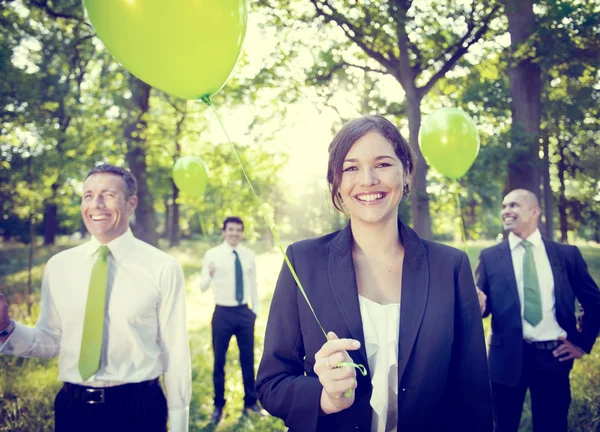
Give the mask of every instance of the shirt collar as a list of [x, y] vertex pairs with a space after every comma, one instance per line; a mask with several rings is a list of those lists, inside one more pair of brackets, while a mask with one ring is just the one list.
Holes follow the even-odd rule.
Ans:
[[[117, 261], [121, 260], [131, 248], [134, 242], [134, 236], [129, 228], [125, 233], [106, 244], [108, 247], [114, 259]], [[102, 244], [93, 235], [88, 243], [87, 254], [91, 256], [95, 255]]]
[[[531, 243], [534, 248], [538, 248], [542, 242], [542, 238], [539, 229], [537, 229], [525, 239]], [[513, 233], [510, 232], [508, 238], [510, 249], [513, 250], [520, 245], [520, 244], [524, 240]]]
[[234, 248], [226, 241], [225, 240], [222, 244], [222, 247], [229, 252], [233, 253], [235, 250], [235, 252], [239, 252], [241, 247], [241, 245], [239, 244]]

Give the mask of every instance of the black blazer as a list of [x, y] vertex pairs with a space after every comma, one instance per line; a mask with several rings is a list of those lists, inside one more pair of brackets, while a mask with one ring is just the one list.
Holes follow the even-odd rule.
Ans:
[[[422, 240], [414, 232], [399, 221], [400, 236], [405, 247], [400, 314], [398, 373], [398, 431], [429, 431], [452, 430], [485, 432], [492, 430], [492, 413], [490, 389], [481, 316], [468, 258], [464, 253], [450, 247]], [[322, 387], [313, 370], [315, 355], [326, 340], [285, 263], [280, 274], [272, 302], [267, 326], [264, 351], [257, 377], [257, 389], [261, 403], [271, 414], [282, 419], [292, 432], [331, 431], [370, 431], [372, 414], [370, 403], [372, 377], [358, 374], [354, 405], [342, 412], [330, 415], [320, 414], [320, 396]], [[287, 254], [325, 331], [334, 331], [341, 338], [354, 338], [362, 343], [360, 350], [349, 352], [354, 362], [368, 366], [352, 253], [352, 235], [349, 224], [345, 229], [320, 238], [298, 242], [288, 248]]]
[[[491, 331], [488, 337], [489, 350], [488, 357], [491, 380], [504, 385], [516, 385], [520, 380], [522, 373], [523, 337], [521, 308], [510, 248], [507, 240], [481, 252], [478, 266], [476, 272], [477, 286], [488, 296], [484, 316], [492, 314]], [[574, 246], [566, 245], [543, 239], [544, 244], [552, 270], [554, 280], [556, 304], [555, 309], [558, 323], [567, 333], [567, 339], [589, 353], [598, 335], [600, 327], [600, 291], [588, 271], [587, 266], [578, 248]], [[575, 298], [579, 300], [585, 311], [583, 318], [582, 332], [578, 332], [576, 327]]]

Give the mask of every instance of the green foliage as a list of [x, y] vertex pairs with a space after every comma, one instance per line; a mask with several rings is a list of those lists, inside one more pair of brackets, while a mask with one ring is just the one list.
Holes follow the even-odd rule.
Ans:
[[558, 205], [558, 215], [563, 238], [567, 238], [567, 230], [572, 230], [582, 237], [599, 241], [600, 237], [598, 182], [600, 173], [597, 162], [600, 157], [600, 127], [599, 112], [600, 89], [597, 84], [600, 79], [600, 44], [597, 39], [600, 28], [600, 3], [596, 1], [586, 2], [542, 2], [541, 23], [539, 35], [544, 47], [542, 61], [545, 67], [545, 78], [548, 83], [543, 94], [544, 110], [544, 121], [542, 126], [548, 141], [552, 192]]
[[[3, 138], [0, 142], [0, 163], [8, 169], [0, 171], [0, 191], [4, 221], [13, 221], [9, 226], [0, 225], [4, 235], [24, 234], [30, 217], [39, 228], [46, 208], [56, 206], [59, 210], [58, 219], [62, 224], [62, 229], [71, 232], [79, 226], [79, 216], [70, 206], [77, 194], [71, 179], [80, 178], [92, 164], [95, 148], [94, 141], [105, 122], [105, 112], [109, 106], [90, 101], [95, 89], [92, 85], [94, 73], [108, 58], [94, 47], [89, 27], [82, 21], [83, 11], [81, 2], [65, 1], [58, 9], [46, 2], [35, 2], [25, 5], [19, 2], [10, 3], [3, 11], [3, 17], [11, 23], [10, 29], [3, 26], [0, 32], [1, 49], [0, 68], [6, 76], [0, 89], [1, 125]], [[13, 232], [12, 227], [20, 228]]]
[[[283, 235], [315, 236], [344, 225], [345, 217], [333, 211], [322, 186], [314, 182], [298, 192], [285, 181], [286, 167], [291, 163], [285, 143], [278, 140], [279, 134], [297, 122], [297, 104], [309, 103], [330, 120], [334, 132], [343, 121], [361, 114], [376, 113], [387, 115], [409, 137], [405, 85], [412, 80], [418, 91], [423, 115], [443, 106], [457, 106], [468, 112], [478, 124], [482, 140], [481, 152], [458, 189], [468, 238], [494, 238], [501, 229], [497, 217], [506, 183], [506, 164], [518, 162], [520, 137], [511, 126], [507, 20], [496, 7], [499, 2], [458, 2], [451, 0], [408, 2], [301, 0], [253, 0], [249, 26], [269, 45], [249, 44], [226, 87], [212, 101], [225, 120], [261, 201]], [[131, 116], [128, 74], [103, 48], [83, 19], [83, 6], [76, 0], [3, 3], [0, 21], [0, 233], [5, 240], [29, 241], [31, 220], [34, 235], [44, 234], [49, 207], [57, 207], [57, 233], [71, 234], [82, 228], [78, 209], [80, 184], [88, 169], [100, 161], [124, 166], [129, 148], [122, 136]], [[535, 55], [543, 70], [543, 131], [549, 143], [551, 188], [561, 221], [570, 236], [600, 241], [600, 200], [598, 196], [600, 125], [598, 107], [600, 3], [596, 0], [541, 0], [535, 3], [538, 30], [515, 57]], [[181, 234], [218, 236], [221, 218], [234, 211], [244, 217], [257, 237], [271, 238], [254, 201], [210, 109], [199, 102], [174, 100], [153, 89], [148, 113], [144, 116], [147, 177], [160, 232], [167, 234], [170, 212], [179, 204]], [[184, 153], [204, 157], [211, 167], [211, 185], [202, 201], [174, 195], [170, 172], [175, 159]], [[427, 179], [434, 234], [440, 239], [457, 238], [457, 208], [453, 183], [430, 171]], [[484, 37], [472, 41], [473, 32], [485, 23], [489, 24]], [[468, 53], [458, 56], [460, 49], [473, 43]], [[404, 60], [411, 74], [400, 73]], [[403, 219], [408, 221], [410, 211], [404, 211]]]

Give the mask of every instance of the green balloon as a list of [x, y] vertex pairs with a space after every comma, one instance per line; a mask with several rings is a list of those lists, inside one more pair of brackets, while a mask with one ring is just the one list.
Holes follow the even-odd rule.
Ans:
[[97, 35], [117, 60], [134, 75], [146, 83], [171, 95], [185, 99], [198, 99], [214, 95], [222, 88], [228, 79], [239, 57], [247, 26], [247, 0], [84, 0], [88, 15]]
[[428, 164], [446, 176], [457, 179], [463, 176], [469, 169], [477, 157], [480, 146], [480, 138], [474, 121], [464, 112], [456, 108], [442, 108], [429, 115], [424, 121], [419, 132], [419, 143], [421, 151]]
[[201, 197], [205, 192], [208, 181], [208, 171], [205, 163], [201, 158], [194, 156], [185, 156], [178, 159], [174, 165], [173, 170], [173, 179], [178, 189], [191, 196], [196, 197]]

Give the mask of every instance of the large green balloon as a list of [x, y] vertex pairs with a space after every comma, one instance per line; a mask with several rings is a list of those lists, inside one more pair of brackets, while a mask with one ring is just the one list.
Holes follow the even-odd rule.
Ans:
[[474, 121], [464, 112], [456, 108], [442, 108], [429, 115], [424, 121], [419, 132], [419, 143], [421, 151], [428, 164], [446, 176], [457, 179], [463, 176], [471, 166], [478, 155], [480, 144], [480, 138]]
[[174, 96], [186, 99], [197, 99], [217, 93], [227, 81], [239, 57], [247, 26], [247, 11], [246, 0], [84, 0], [89, 18], [99, 38], [119, 62], [134, 75], [152, 86]]
[[173, 170], [173, 179], [178, 189], [191, 196], [196, 197], [200, 197], [204, 194], [208, 181], [208, 171], [204, 162], [201, 158], [194, 156], [185, 156], [178, 159], [174, 165]]

